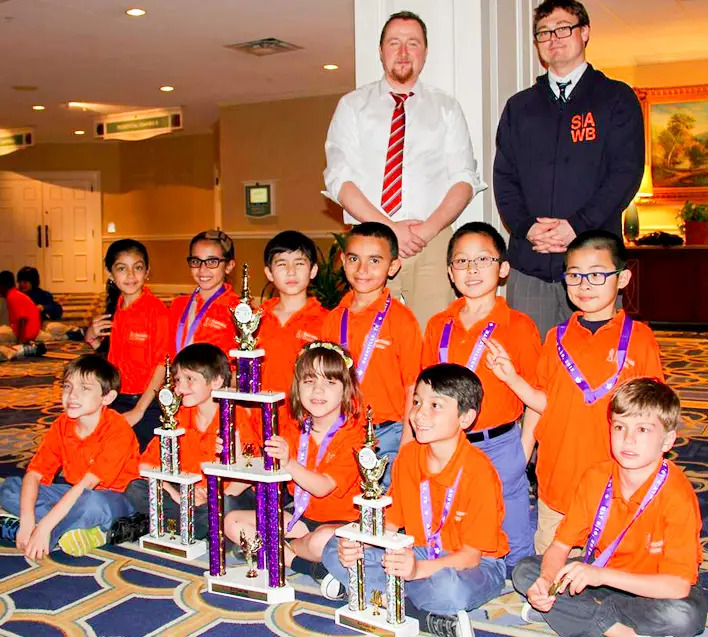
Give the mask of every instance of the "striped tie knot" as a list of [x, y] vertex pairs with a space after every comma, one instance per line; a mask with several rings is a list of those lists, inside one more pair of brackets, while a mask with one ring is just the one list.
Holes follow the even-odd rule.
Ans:
[[398, 93], [390, 92], [390, 94], [393, 98], [395, 102], [395, 109], [399, 109], [403, 107], [404, 103], [408, 98], [414, 94], [412, 92], [408, 93]]

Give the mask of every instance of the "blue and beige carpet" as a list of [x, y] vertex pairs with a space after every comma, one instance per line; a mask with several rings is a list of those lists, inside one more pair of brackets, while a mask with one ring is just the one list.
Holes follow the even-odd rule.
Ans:
[[[97, 549], [85, 558], [71, 558], [57, 551], [41, 562], [28, 561], [14, 548], [0, 546], [0, 634], [33, 637], [78, 636], [129, 637], [156, 635], [173, 637], [271, 635], [291, 636], [356, 634], [334, 624], [333, 615], [338, 603], [323, 599], [313, 581], [305, 576], [288, 577], [296, 590], [296, 602], [268, 608], [260, 604], [206, 593], [203, 577], [205, 563], [185, 563], [147, 555], [130, 545]], [[61, 411], [59, 404], [61, 372], [67, 358], [86, 351], [81, 343], [50, 344], [48, 356], [39, 359], [0, 364], [0, 478], [22, 474], [47, 427]], [[699, 494], [704, 520], [708, 520], [708, 449], [704, 443], [708, 434], [708, 339], [700, 334], [664, 333], [658, 334], [668, 380], [681, 395], [686, 423], [670, 456], [683, 466]], [[522, 599], [509, 588], [501, 596], [470, 615], [477, 637], [553, 635], [544, 624], [523, 624], [520, 618]], [[93, 295], [65, 297], [66, 321], [80, 325], [102, 307], [100, 301]], [[703, 585], [708, 587], [708, 562], [704, 562]], [[708, 527], [704, 526], [704, 544], [708, 537]]]

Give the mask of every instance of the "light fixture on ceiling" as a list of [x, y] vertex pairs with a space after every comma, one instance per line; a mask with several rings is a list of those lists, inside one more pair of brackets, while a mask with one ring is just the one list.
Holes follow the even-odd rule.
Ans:
[[296, 45], [272, 37], [258, 40], [229, 45], [225, 45], [226, 48], [246, 53], [260, 57], [302, 49], [303, 47]]
[[32, 109], [36, 111], [41, 111], [45, 110], [45, 106], [43, 105], [39, 105], [34, 105], [33, 104]]
[[323, 64], [323, 69], [328, 71], [332, 71], [340, 69], [339, 68], [339, 66], [335, 64], [325, 64], [324, 66]]
[[131, 8], [127, 10], [126, 9], [125, 13], [130, 16], [133, 17], [140, 17], [146, 15], [146, 11], [144, 9], [138, 8]]
[[159, 90], [163, 92], [170, 92], [174, 91], [174, 87], [169, 85], [162, 85]]
[[85, 131], [83, 130], [73, 130], [74, 134], [78, 136], [85, 135]]

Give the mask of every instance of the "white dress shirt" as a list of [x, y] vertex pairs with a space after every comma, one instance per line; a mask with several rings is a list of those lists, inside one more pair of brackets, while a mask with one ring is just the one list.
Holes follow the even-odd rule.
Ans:
[[[412, 90], [413, 94], [405, 101], [406, 123], [404, 149], [401, 209], [393, 215], [393, 220], [426, 220], [436, 209], [452, 186], [460, 182], [470, 183], [475, 194], [488, 188], [479, 176], [467, 125], [460, 106], [454, 98], [436, 88], [425, 86], [419, 81]], [[325, 145], [327, 164], [324, 175], [328, 195], [338, 203], [341, 186], [346, 182], [353, 182], [370, 202], [382, 212], [381, 195], [394, 101], [389, 84], [384, 79], [364, 86], [342, 97], [331, 120]], [[359, 223], [344, 210], [344, 223]]]
[[565, 94], [566, 101], [567, 100], [588, 66], [588, 62], [584, 62], [564, 77], [560, 77], [549, 71], [548, 74], [550, 87], [556, 98], [558, 98], [560, 93], [557, 83], [571, 82], [571, 84], [566, 87]]

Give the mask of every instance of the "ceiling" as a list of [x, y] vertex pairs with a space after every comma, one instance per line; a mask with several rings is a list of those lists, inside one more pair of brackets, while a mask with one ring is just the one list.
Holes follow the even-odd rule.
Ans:
[[[95, 113], [67, 109], [69, 101], [112, 104], [119, 110], [130, 104], [140, 108], [183, 105], [185, 133], [207, 132], [217, 120], [219, 105], [344, 92], [354, 87], [353, 0], [15, 0], [0, 0], [0, 127], [36, 126], [36, 141], [77, 141], [72, 130], [85, 129], [90, 139]], [[708, 0], [584, 0], [591, 17], [592, 33], [588, 57], [596, 66], [606, 67], [708, 58]], [[272, 36], [304, 48], [261, 58], [224, 48], [228, 45]], [[123, 12], [134, 5], [147, 10], [147, 15], [134, 19]], [[32, 92], [12, 90], [14, 85], [38, 87]], [[339, 71], [322, 70], [325, 63], [339, 64]], [[159, 92], [160, 85], [174, 85], [173, 93]], [[31, 110], [33, 104], [44, 104], [47, 110], [36, 112]]]

